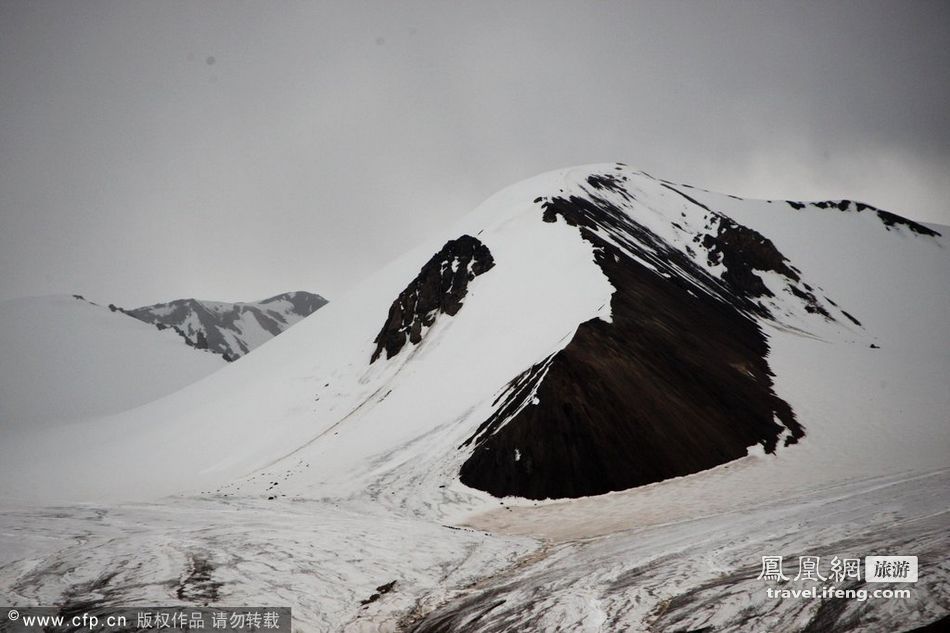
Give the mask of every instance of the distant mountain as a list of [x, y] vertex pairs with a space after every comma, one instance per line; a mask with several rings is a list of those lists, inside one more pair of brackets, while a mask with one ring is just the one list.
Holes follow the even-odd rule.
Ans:
[[156, 325], [161, 329], [171, 328], [177, 331], [190, 345], [199, 349], [206, 349], [222, 356], [229, 362], [239, 358], [327, 304], [327, 300], [320, 295], [301, 291], [280, 294], [261, 301], [229, 303], [192, 299], [183, 299], [126, 310], [110, 305], [111, 309], [120, 311], [144, 322]]
[[0, 301], [0, 354], [3, 370], [0, 374], [0, 428], [6, 430], [23, 427], [31, 428], [71, 420], [112, 414], [144, 404], [173, 392], [225, 366], [220, 357], [183, 346], [173, 331], [160, 332], [147, 325], [114, 313], [79, 296], [43, 296]]

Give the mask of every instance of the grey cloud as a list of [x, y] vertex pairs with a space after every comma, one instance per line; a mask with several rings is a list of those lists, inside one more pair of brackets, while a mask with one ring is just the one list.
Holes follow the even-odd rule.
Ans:
[[740, 195], [767, 197], [855, 197], [923, 221], [950, 222], [950, 36], [947, 4], [940, 2], [535, 2], [461, 3], [3, 2], [0, 12], [0, 297], [74, 291], [108, 302], [135, 305], [189, 296], [241, 301], [300, 287], [333, 297], [443, 223], [458, 218], [500, 187], [542, 171], [579, 163], [621, 160], [667, 178]]

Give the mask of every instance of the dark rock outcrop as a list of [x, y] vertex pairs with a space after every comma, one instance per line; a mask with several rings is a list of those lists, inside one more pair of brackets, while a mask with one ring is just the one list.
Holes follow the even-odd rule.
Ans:
[[[725, 269], [721, 278], [737, 293], [751, 299], [775, 296], [755, 271], [770, 271], [786, 277], [786, 289], [803, 302], [808, 312], [820, 314], [828, 319], [832, 318], [813, 293], [808, 285], [801, 283], [800, 271], [793, 266], [770, 240], [751, 228], [739, 224], [724, 216], [717, 214], [713, 222], [717, 227], [716, 232], [704, 235], [702, 243], [707, 252], [707, 258], [710, 265], [722, 264]], [[770, 316], [769, 311], [759, 303], [757, 310], [763, 316]]]
[[[886, 211], [865, 203], [847, 200], [810, 202], [812, 206], [823, 209], [836, 209], [843, 212], [849, 212], [853, 207], [856, 212], [873, 211], [888, 231], [898, 227], [903, 227], [918, 235], [940, 237], [940, 233], [924, 225], [894, 213]], [[804, 209], [807, 203], [787, 201], [789, 205], [798, 210]]]
[[385, 349], [387, 359], [397, 355], [407, 341], [417, 345], [421, 341], [425, 329], [433, 324], [438, 314], [442, 313], [453, 316], [458, 312], [468, 291], [468, 285], [475, 277], [489, 271], [494, 265], [494, 260], [488, 248], [479, 240], [467, 234], [446, 243], [421, 269], [419, 273], [392, 303], [385, 323], [374, 341], [377, 346], [371, 357], [371, 363], [376, 361]]
[[590, 181], [590, 195], [548, 198], [542, 204], [544, 221], [566, 221], [594, 246], [595, 260], [615, 289], [611, 302], [612, 323], [595, 318], [580, 325], [568, 346], [516, 377], [495, 404], [500, 408], [462, 445], [473, 450], [459, 472], [463, 483], [498, 496], [512, 495], [536, 499], [578, 497], [625, 489], [696, 472], [745, 456], [748, 447], [757, 444], [772, 453], [783, 436], [787, 445], [805, 436], [790, 407], [773, 392], [772, 374], [767, 362], [768, 344], [758, 320], [768, 314], [757, 300], [765, 287], [755, 282], [753, 270], [775, 270], [797, 285], [800, 277], [772, 243], [757, 233], [710, 211], [706, 227], [715, 231], [705, 242], [709, 257], [724, 263], [728, 272], [720, 280], [634, 220], [599, 191], [609, 189], [626, 200], [633, 200], [613, 175]]
[[798, 272], [789, 266], [788, 261], [778, 250], [771, 241], [752, 229], [738, 224], [726, 218], [719, 218], [718, 229], [715, 234], [706, 234], [703, 238], [703, 245], [706, 249], [709, 263], [713, 265], [722, 263], [725, 268], [723, 279], [737, 291], [751, 297], [774, 296], [754, 271], [774, 271], [795, 281], [799, 280]]
[[887, 228], [898, 226], [903, 226], [915, 233], [927, 236], [940, 236], [940, 233], [921, 224], [893, 213], [875, 208], [875, 210], [879, 218]]

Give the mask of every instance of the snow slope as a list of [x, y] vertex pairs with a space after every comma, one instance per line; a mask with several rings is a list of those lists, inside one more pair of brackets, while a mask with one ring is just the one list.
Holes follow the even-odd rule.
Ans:
[[[334, 576], [317, 592], [280, 594], [306, 614], [301, 631], [433, 626], [424, 616], [442, 599], [455, 597], [429, 617], [472, 631], [470, 617], [502, 599], [507, 606], [483, 621], [485, 630], [549, 630], [559, 624], [570, 630], [687, 629], [705, 625], [698, 606], [717, 581], [734, 589], [735, 599], [707, 612], [715, 630], [771, 629], [806, 630], [821, 623], [818, 603], [742, 610], [760, 600], [746, 575], [761, 555], [919, 553], [930, 574], [912, 602], [867, 604], [842, 630], [896, 630], [942, 617], [948, 608], [948, 571], [933, 560], [947, 550], [950, 342], [950, 265], [947, 238], [865, 206], [741, 200], [670, 183], [620, 165], [594, 165], [548, 173], [499, 192], [468, 216], [246, 358], [166, 398], [131, 411], [62, 428], [39, 429], [25, 442], [0, 445], [2, 498], [21, 505], [89, 501], [121, 522], [145, 521], [158, 507], [172, 525], [211, 524], [222, 503], [252, 511], [260, 533], [305, 503], [339, 527], [317, 535], [300, 526], [275, 537], [288, 558], [305, 557], [312, 546], [339, 553]], [[753, 388], [765, 404], [787, 403], [805, 434], [795, 439], [791, 422], [760, 425], [761, 439], [723, 442], [720, 461], [682, 466], [675, 450], [664, 465], [684, 475], [632, 489], [568, 500], [498, 498], [460, 482], [459, 471], [479, 451], [504, 446], [496, 461], [519, 486], [527, 458], [589, 476], [587, 457], [565, 462], [532, 413], [551, 409], [572, 388], [595, 389], [610, 376], [584, 349], [608, 341], [612, 367], [630, 368], [629, 387], [660, 414], [697, 408], [662, 408], [665, 393], [696, 381], [694, 372], [671, 382], [667, 351], [632, 354], [610, 332], [642, 326], [645, 341], [668, 345], [681, 332], [700, 350], [712, 340], [726, 362], [737, 347], [755, 352], [723, 369], [709, 350], [695, 360], [728, 383]], [[95, 583], [60, 585], [50, 570], [79, 559], [97, 571], [140, 564], [186, 578], [187, 556], [179, 551], [157, 551], [143, 563], [132, 539], [107, 540], [114, 527], [90, 527], [79, 508], [58, 519], [67, 533], [105, 539], [100, 547], [62, 550], [27, 536], [43, 511], [19, 506], [5, 517], [0, 593], [19, 601], [53, 601], [90, 592]], [[496, 565], [465, 572], [486, 579], [469, 588], [444, 572], [455, 564], [450, 545], [415, 559], [418, 545], [457, 531], [431, 532], [427, 526], [446, 524], [488, 530], [471, 551], [517, 563], [494, 579]], [[341, 559], [372, 557], [379, 542], [402, 555], [405, 597], [375, 605], [370, 617], [355, 596], [393, 577], [370, 578]], [[220, 560], [221, 594], [239, 599], [270, 595], [278, 577], [239, 573], [240, 563]], [[120, 577], [108, 584], [108, 601], [169, 601], [167, 585], [135, 590]], [[247, 533], [194, 533], [193, 548], [213, 552], [247, 546]], [[458, 270], [468, 260], [452, 243], [466, 235], [488, 248], [494, 265]], [[587, 420], [606, 417], [600, 409], [618, 395], [608, 390], [598, 402], [585, 402]], [[700, 453], [721, 436], [747, 438], [726, 426], [694, 443]], [[730, 323], [747, 334], [738, 342], [712, 330], [714, 323]], [[643, 576], [648, 557], [662, 557], [666, 575]], [[597, 385], [567, 379], [573, 370], [596, 373]], [[404, 335], [407, 341], [379, 355], [379, 342]], [[403, 522], [397, 529], [373, 528], [382, 515]], [[683, 394], [707, 407], [706, 387]], [[659, 452], [632, 445], [634, 459]], [[526, 538], [536, 539], [536, 551], [524, 557]], [[703, 317], [689, 320], [691, 296]], [[86, 468], [90, 454], [109, 468]], [[726, 541], [709, 538], [712, 530], [727, 531]], [[617, 418], [640, 409], [634, 401]], [[11, 551], [35, 551], [28, 560]], [[323, 603], [338, 605], [321, 617]]]
[[190, 345], [215, 352], [230, 361], [241, 357], [325, 305], [328, 301], [319, 295], [302, 291], [284, 293], [256, 302], [243, 302], [231, 303], [190, 299], [183, 299], [123, 311], [144, 322], [174, 329], [181, 334]]
[[28, 430], [53, 422], [95, 417], [120, 412], [165, 396], [220, 369], [224, 364], [219, 357], [182, 346], [179, 338], [172, 332], [162, 332], [104, 308], [71, 296], [49, 296], [0, 301], [0, 429], [5, 434], [16, 430]]

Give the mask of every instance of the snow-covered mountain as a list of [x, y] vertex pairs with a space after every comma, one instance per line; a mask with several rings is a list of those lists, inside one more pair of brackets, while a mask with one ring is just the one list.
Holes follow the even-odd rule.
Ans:
[[[950, 256], [943, 232], [853, 201], [750, 201], [664, 181], [618, 163], [560, 170], [514, 185], [244, 360], [157, 402], [76, 428], [39, 429], [26, 441], [0, 442], [0, 495], [23, 504], [0, 518], [0, 597], [15, 605], [89, 600], [96, 605], [208, 600], [188, 583], [199, 560], [221, 604], [272, 602], [294, 606], [297, 631], [783, 630], [907, 631], [950, 613], [948, 550], [950, 411]], [[768, 581], [756, 579], [762, 556], [918, 555], [923, 571], [908, 599], [816, 600], [767, 598]], [[55, 532], [82, 535], [82, 541], [61, 550], [47, 536]], [[97, 503], [47, 510], [35, 506], [72, 501]], [[853, 578], [846, 589], [877, 589]], [[88, 469], [90, 454], [109, 468]]]
[[183, 299], [122, 311], [144, 322], [174, 329], [191, 345], [199, 349], [207, 349], [222, 356], [229, 361], [239, 358], [327, 304], [327, 300], [320, 295], [302, 291], [284, 293], [256, 302], [243, 302], [231, 303], [191, 299]]
[[220, 357], [183, 346], [179, 337], [170, 331], [163, 332], [76, 296], [46, 296], [0, 301], [0, 427], [3, 431], [116, 413], [162, 397], [219, 369], [225, 364]]

